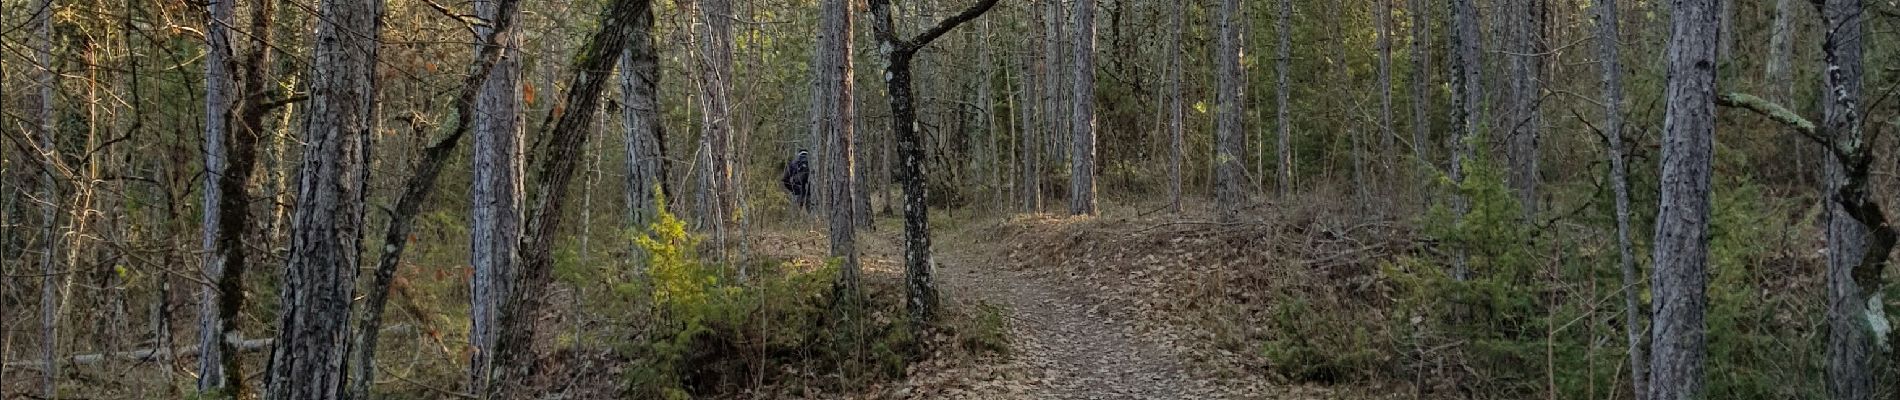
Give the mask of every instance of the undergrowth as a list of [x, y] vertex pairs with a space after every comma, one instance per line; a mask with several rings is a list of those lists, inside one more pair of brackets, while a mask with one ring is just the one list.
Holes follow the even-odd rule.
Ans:
[[743, 283], [731, 269], [701, 254], [701, 239], [687, 232], [683, 223], [669, 213], [662, 213], [651, 227], [637, 234], [634, 241], [647, 255], [646, 278], [618, 285], [614, 291], [647, 307], [650, 314], [621, 351], [629, 355], [631, 367], [623, 373], [627, 397], [680, 399], [751, 390], [774, 390], [802, 396], [804, 391], [852, 392], [872, 383], [901, 377], [911, 363], [921, 359], [936, 347], [954, 342], [957, 351], [985, 352], [1004, 351], [1007, 345], [1001, 314], [983, 307], [967, 312], [945, 312], [945, 321], [925, 332], [953, 339], [950, 343], [916, 338], [901, 309], [902, 290], [896, 283], [867, 278], [859, 293], [841, 293], [833, 283], [839, 268], [835, 261], [818, 266], [802, 266], [782, 259], [755, 263]]

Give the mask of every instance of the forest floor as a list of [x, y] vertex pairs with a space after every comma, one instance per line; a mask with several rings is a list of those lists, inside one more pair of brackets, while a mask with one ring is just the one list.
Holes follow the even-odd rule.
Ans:
[[[964, 216], [957, 226], [938, 229], [934, 247], [943, 299], [965, 309], [979, 304], [996, 307], [1008, 318], [1009, 350], [1006, 354], [972, 362], [930, 360], [916, 367], [900, 387], [885, 390], [884, 397], [927, 399], [1295, 399], [1340, 397], [1332, 388], [1279, 384], [1261, 371], [1246, 371], [1236, 359], [1244, 356], [1221, 351], [1205, 352], [1207, 336], [1190, 333], [1158, 321], [1169, 318], [1129, 297], [1160, 295], [1157, 285], [1144, 285], [1131, 281], [1123, 288], [1108, 288], [1114, 278], [1098, 276], [1119, 268], [1074, 268], [1047, 262], [1045, 250], [1065, 240], [1049, 232], [1093, 229], [1084, 220], [1103, 217], [1057, 218], [1044, 215], [1008, 218], [947, 215], [942, 221]], [[894, 255], [900, 243], [893, 232], [869, 235], [867, 251]], [[1152, 291], [1124, 289], [1146, 287]]]

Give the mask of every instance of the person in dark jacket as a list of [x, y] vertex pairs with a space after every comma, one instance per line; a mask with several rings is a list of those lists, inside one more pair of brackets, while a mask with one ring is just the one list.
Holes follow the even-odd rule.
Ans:
[[794, 202], [800, 207], [809, 210], [811, 206], [809, 189], [808, 185], [810, 172], [809, 167], [809, 153], [805, 150], [799, 150], [794, 159], [789, 163], [781, 181], [782, 185], [790, 194]]

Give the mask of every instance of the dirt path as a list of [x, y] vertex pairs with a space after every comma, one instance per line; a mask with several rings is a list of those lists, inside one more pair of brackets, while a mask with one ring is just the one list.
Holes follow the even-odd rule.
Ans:
[[1010, 268], [1007, 243], [976, 235], [945, 235], [938, 248], [939, 282], [943, 282], [946, 296], [969, 296], [1003, 308], [1010, 316], [1011, 352], [1000, 365], [986, 366], [958, 389], [918, 394], [926, 398], [1093, 399], [1236, 399], [1269, 398], [1265, 383], [1225, 381], [1199, 376], [1166, 347], [1142, 337], [1128, 320], [1139, 316], [1116, 316], [1087, 295], [1071, 281]]

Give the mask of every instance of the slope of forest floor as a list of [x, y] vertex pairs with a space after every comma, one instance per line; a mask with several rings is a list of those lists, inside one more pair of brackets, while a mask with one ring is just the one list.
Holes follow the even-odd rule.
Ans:
[[[929, 361], [917, 367], [901, 386], [884, 392], [893, 398], [1006, 399], [1285, 399], [1369, 397], [1370, 388], [1325, 387], [1309, 384], [1287, 384], [1259, 366], [1264, 365], [1255, 351], [1229, 351], [1236, 333], [1228, 332], [1204, 310], [1184, 309], [1210, 304], [1203, 300], [1220, 297], [1228, 263], [1199, 263], [1201, 255], [1187, 251], [1219, 247], [1221, 224], [1181, 223], [1195, 218], [1144, 213], [1131, 206], [1100, 217], [1057, 217], [1044, 214], [989, 218], [951, 215], [962, 224], [940, 228], [936, 254], [944, 297], [965, 307], [977, 302], [997, 306], [1007, 315], [1011, 343], [1009, 354], [975, 362]], [[873, 240], [874, 246], [896, 245], [895, 240]]]

